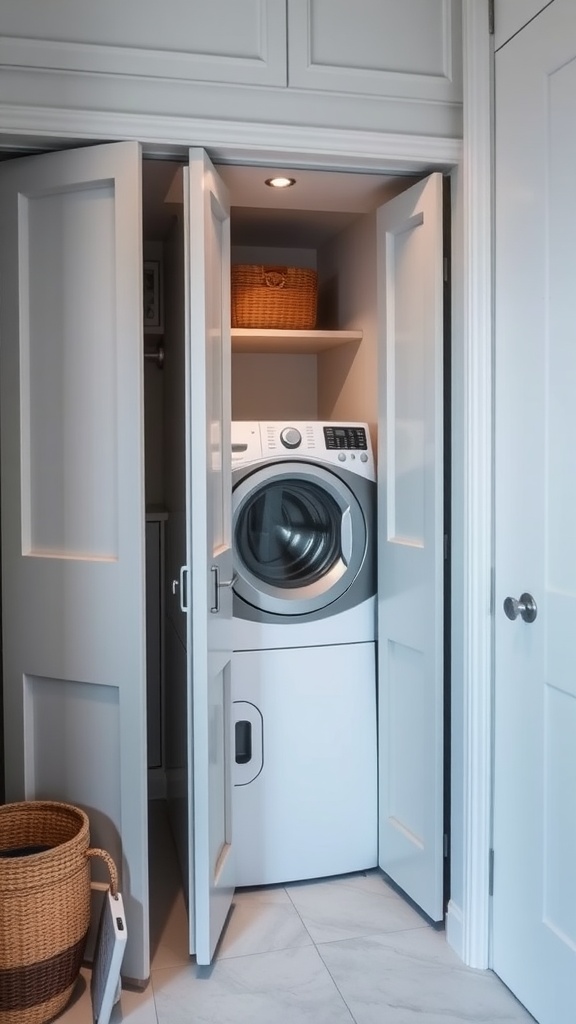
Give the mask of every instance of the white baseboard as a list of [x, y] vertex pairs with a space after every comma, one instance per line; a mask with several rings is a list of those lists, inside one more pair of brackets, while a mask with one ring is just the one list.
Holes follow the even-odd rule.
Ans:
[[464, 960], [463, 923], [463, 917], [461, 908], [452, 901], [449, 901], [445, 924], [446, 938], [448, 944], [461, 959]]

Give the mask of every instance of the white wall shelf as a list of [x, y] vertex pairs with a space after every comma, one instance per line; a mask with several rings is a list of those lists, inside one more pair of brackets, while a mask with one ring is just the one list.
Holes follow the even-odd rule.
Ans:
[[290, 353], [315, 354], [341, 346], [351, 342], [361, 342], [364, 333], [360, 330], [340, 331], [306, 330], [281, 330], [233, 328], [231, 332], [232, 351], [240, 353]]

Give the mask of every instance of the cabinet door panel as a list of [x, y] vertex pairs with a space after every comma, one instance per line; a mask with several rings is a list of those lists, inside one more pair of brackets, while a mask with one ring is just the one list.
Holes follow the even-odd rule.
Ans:
[[357, 0], [353, 5], [344, 0], [288, 0], [289, 50], [289, 86], [353, 93], [458, 102], [461, 98], [460, 5], [452, 0]]
[[18, 4], [6, 5], [2, 15], [2, 35], [0, 39], [0, 65], [177, 79], [270, 85], [286, 85], [286, 29], [285, 0], [213, 0], [208, 4], [201, 0], [165, 0], [161, 6], [149, 0], [124, 0], [120, 5], [114, 0], [102, 0], [94, 5], [78, 4], [76, 0], [19, 0]]

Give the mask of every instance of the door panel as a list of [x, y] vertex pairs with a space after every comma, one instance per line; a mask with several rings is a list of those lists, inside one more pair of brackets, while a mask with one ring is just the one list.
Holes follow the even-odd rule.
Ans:
[[367, 96], [438, 99], [458, 102], [461, 98], [461, 4], [452, 0], [403, 0], [402, 5], [395, 0], [359, 0], [353, 5], [333, 0], [292, 0], [288, 3], [289, 49], [289, 82], [292, 87], [345, 93], [361, 93]]
[[167, 0], [162, 9], [152, 6], [142, 7], [141, 0], [125, 0], [120, 7], [114, 0], [104, 0], [82, 9], [75, 0], [22, 0], [19, 4], [3, 11], [0, 62], [5, 67], [59, 69], [90, 74], [151, 77], [167, 80], [286, 86], [286, 0], [245, 0], [241, 6], [233, 0], [211, 0], [210, 5], [198, 0]]
[[[496, 214], [495, 485], [495, 731], [493, 967], [541, 1024], [567, 1024], [576, 1018], [576, 830], [572, 799], [576, 785], [576, 662], [572, 634], [576, 605], [576, 546], [573, 523], [576, 489], [574, 462], [576, 363], [573, 304], [576, 263], [571, 242], [576, 226], [576, 131], [573, 124], [576, 99], [576, 11], [571, 0], [556, 0], [497, 54]], [[536, 599], [536, 621], [510, 620], [502, 610], [505, 597], [519, 598], [526, 591]]]
[[378, 610], [379, 662], [379, 866], [435, 921], [443, 918], [443, 580], [444, 564], [443, 465], [443, 290], [442, 176], [435, 173], [378, 210], [379, 317], [383, 333], [380, 390], [381, 407], [378, 489], [379, 557]]
[[127, 977], [145, 980], [149, 975], [146, 768], [146, 691], [142, 343], [142, 275], [140, 153], [138, 145], [129, 143], [10, 161], [0, 166], [0, 274], [3, 636], [7, 800], [49, 798], [79, 803], [90, 815], [92, 845], [107, 848], [115, 858], [121, 877], [129, 934], [123, 969]]
[[234, 887], [234, 870], [231, 841], [233, 735], [231, 684], [232, 634], [231, 458], [230, 393], [230, 225], [227, 192], [203, 150], [192, 150], [185, 193], [188, 209], [189, 240], [187, 380], [187, 481], [188, 503], [187, 548], [187, 592], [186, 596], [189, 715], [189, 890], [193, 897], [194, 913], [190, 915], [190, 949], [200, 964], [210, 963], [231, 904]]

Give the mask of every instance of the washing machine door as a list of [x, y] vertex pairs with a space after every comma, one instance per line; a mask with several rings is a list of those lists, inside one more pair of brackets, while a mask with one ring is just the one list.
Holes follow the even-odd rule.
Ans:
[[256, 470], [235, 486], [233, 493], [233, 531], [235, 552], [236, 594], [252, 606], [264, 612], [282, 615], [303, 615], [323, 609], [342, 596], [358, 576], [366, 557], [367, 527], [361, 505], [346, 483], [335, 474], [318, 465], [295, 462], [271, 464]]

